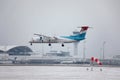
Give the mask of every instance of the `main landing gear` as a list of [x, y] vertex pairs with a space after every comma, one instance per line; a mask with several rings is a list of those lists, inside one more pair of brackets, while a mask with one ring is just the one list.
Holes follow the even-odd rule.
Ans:
[[[49, 43], [48, 46], [51, 46], [51, 43]], [[61, 46], [64, 47], [64, 46], [63, 42]]]
[[61, 46], [64, 47], [64, 46], [63, 42]]

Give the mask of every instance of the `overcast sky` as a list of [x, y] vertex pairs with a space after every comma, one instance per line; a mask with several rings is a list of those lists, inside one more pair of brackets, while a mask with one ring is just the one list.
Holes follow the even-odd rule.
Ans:
[[[96, 56], [99, 57], [102, 55], [102, 46], [104, 41], [106, 42], [105, 47], [105, 56], [106, 58], [111, 57], [114, 55], [120, 54], [120, 0], [0, 0], [0, 44], [1, 46], [8, 45], [29, 45], [28, 43], [31, 38], [32, 38], [34, 33], [41, 33], [45, 35], [53, 36], [58, 35], [68, 35], [72, 34], [72, 31], [76, 29], [77, 26], [87, 25], [94, 28], [88, 30], [86, 38], [86, 57]], [[83, 40], [79, 45], [79, 52], [80, 56], [82, 56], [83, 50]], [[72, 44], [65, 44], [67, 45], [64, 49], [65, 50], [69, 49], [71, 52], [73, 47]], [[61, 50], [64, 48], [60, 48], [59, 44], [56, 45], [53, 45], [52, 49], [56, 49], [55, 46], [57, 46]], [[45, 51], [49, 49], [49, 47], [46, 47]], [[34, 47], [38, 46], [39, 45], [34, 45]]]

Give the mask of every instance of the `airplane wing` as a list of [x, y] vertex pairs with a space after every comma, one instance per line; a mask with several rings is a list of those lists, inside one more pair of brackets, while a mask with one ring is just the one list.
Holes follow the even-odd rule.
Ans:
[[57, 38], [56, 37], [52, 37], [40, 34], [33, 34], [39, 36], [39, 39], [37, 39], [30, 43], [57, 43]]
[[51, 38], [51, 37], [40, 34], [33, 34], [38, 36], [41, 37], [42, 36], [47, 38]]

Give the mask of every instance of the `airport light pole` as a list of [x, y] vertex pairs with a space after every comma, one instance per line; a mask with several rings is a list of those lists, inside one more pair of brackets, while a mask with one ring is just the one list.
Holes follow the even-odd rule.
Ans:
[[103, 45], [103, 61], [105, 58], [105, 53], [104, 55], [105, 51], [104, 52], [105, 48], [104, 50], [106, 42], [104, 40]]
[[102, 48], [100, 48], [100, 61], [102, 58]]

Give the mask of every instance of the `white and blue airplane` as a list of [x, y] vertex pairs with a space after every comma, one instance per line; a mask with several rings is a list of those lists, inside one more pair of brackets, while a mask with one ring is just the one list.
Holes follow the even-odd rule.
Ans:
[[60, 46], [64, 47], [64, 43], [71, 43], [80, 42], [80, 41], [85, 39], [86, 33], [89, 27], [87, 26], [81, 26], [83, 27], [78, 27], [82, 29], [79, 31], [75, 31], [74, 30], [73, 35], [67, 36], [63, 36], [55, 37], [57, 36], [52, 37], [39, 34], [33, 34], [39, 36], [37, 37], [33, 37], [31, 41], [28, 42], [32, 45], [34, 43], [48, 43], [48, 46], [51, 46], [51, 43], [61, 43], [62, 45]]

